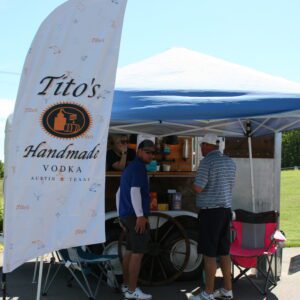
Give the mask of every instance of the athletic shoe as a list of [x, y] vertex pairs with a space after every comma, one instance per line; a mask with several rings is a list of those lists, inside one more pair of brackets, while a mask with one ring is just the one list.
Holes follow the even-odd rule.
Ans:
[[128, 290], [128, 285], [122, 284], [121, 285], [121, 290], [122, 294], [125, 294]]
[[228, 291], [226, 289], [222, 288], [218, 289], [214, 292], [214, 295], [215, 299], [220, 300], [226, 299], [228, 300], [233, 299], [233, 294], [232, 290]]
[[124, 300], [134, 299], [135, 300], [150, 300], [152, 299], [152, 295], [146, 294], [142, 292], [140, 288], [136, 288], [134, 292], [130, 292], [129, 290], [126, 291], [124, 296]]
[[189, 297], [189, 300], [215, 300], [215, 299], [213, 294], [208, 294], [204, 291], [203, 291], [198, 295]]

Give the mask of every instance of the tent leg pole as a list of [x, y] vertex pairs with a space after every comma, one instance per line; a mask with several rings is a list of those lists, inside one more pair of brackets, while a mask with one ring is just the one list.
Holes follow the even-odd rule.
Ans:
[[254, 189], [254, 181], [253, 162], [252, 145], [252, 141], [251, 137], [248, 137], [248, 148], [249, 152], [250, 168], [251, 186], [251, 191], [252, 207], [254, 212], [256, 212], [255, 198]]
[[39, 273], [38, 282], [37, 293], [36, 300], [40, 300], [41, 290], [41, 284], [42, 278], [43, 266], [44, 256], [41, 256], [40, 259], [40, 264]]
[[1, 282], [2, 280], [1, 285], [3, 286], [1, 286], [3, 298], [1, 299], [6, 300], [6, 273], [2, 273], [2, 277]]

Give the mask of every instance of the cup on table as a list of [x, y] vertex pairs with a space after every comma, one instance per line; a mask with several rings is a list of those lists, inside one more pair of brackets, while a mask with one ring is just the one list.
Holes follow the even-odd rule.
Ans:
[[171, 170], [171, 166], [166, 164], [163, 164], [162, 167], [163, 167], [163, 171], [167, 171], [167, 172]]

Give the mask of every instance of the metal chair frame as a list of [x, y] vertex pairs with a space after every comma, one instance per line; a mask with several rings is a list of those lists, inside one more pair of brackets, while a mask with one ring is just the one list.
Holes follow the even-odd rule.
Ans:
[[[89, 299], [95, 299], [99, 289], [101, 283], [105, 282], [107, 284], [107, 280], [113, 280], [113, 284], [119, 292], [120, 289], [119, 284], [115, 276], [114, 271], [111, 264], [111, 260], [118, 259], [118, 255], [98, 255], [91, 253], [86, 252], [81, 249], [81, 247], [77, 247], [75, 248], [63, 249], [56, 252], [57, 258], [55, 258], [54, 253], [50, 261], [44, 285], [42, 295], [47, 295], [48, 291], [55, 279], [60, 269], [63, 265], [68, 269], [72, 276], [70, 280], [68, 280], [68, 286], [71, 286], [71, 282], [74, 278], [78, 284]], [[88, 275], [91, 275], [97, 279], [97, 283], [93, 293], [91, 285], [88, 279]], [[97, 274], [89, 267], [93, 265], [97, 266], [100, 272], [100, 275]], [[49, 279], [51, 270], [55, 265], [59, 265], [50, 279]], [[79, 275], [80, 273], [83, 281], [80, 280]], [[106, 281], [102, 280], [105, 276]], [[111, 274], [110, 278], [108, 274]]]
[[[277, 269], [277, 251], [278, 243], [286, 240], [282, 234], [280, 238], [274, 238], [275, 233], [278, 231], [278, 223], [279, 213], [276, 211], [257, 213], [248, 212], [243, 210], [236, 210], [235, 213], [236, 218], [232, 223], [234, 231], [238, 230], [237, 226], [237, 222], [244, 224], [262, 224], [266, 226], [271, 224], [274, 230], [269, 237], [266, 231], [264, 238], [265, 244], [263, 248], [260, 247], [248, 249], [242, 248], [242, 241], [236, 241], [238, 237], [237, 233], [233, 238], [233, 243], [235, 243], [235, 247], [242, 249], [240, 255], [236, 254], [236, 250], [231, 249], [230, 254], [232, 258], [232, 270], [233, 284], [243, 276], [257, 289], [260, 294], [265, 295], [273, 288], [277, 285], [278, 280]], [[264, 284], [262, 286], [255, 282], [247, 273], [247, 272], [254, 267], [264, 280]], [[250, 261], [246, 267], [239, 259], [249, 259]], [[234, 276], [234, 267], [237, 267], [240, 273], [236, 276]], [[261, 267], [263, 262], [266, 262], [267, 268], [265, 272]], [[275, 258], [275, 267], [273, 272], [272, 265]], [[244, 234], [240, 232], [239, 239]], [[261, 250], [259, 252], [255, 254], [255, 250]], [[243, 250], [249, 250], [247, 255], [247, 251], [243, 252]], [[252, 258], [253, 263], [250, 262]], [[268, 241], [268, 246], [266, 241]]]

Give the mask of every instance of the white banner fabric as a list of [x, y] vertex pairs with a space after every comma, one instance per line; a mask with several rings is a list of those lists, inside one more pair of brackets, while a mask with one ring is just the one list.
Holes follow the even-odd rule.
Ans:
[[41, 25], [31, 45], [24, 65], [15, 107], [9, 146], [8, 172], [6, 182], [4, 233], [5, 244], [3, 269], [6, 274], [28, 260], [55, 250], [75, 246], [105, 242], [105, 209], [104, 204], [106, 147], [121, 34], [126, 0], [70, 0], [53, 11]]

